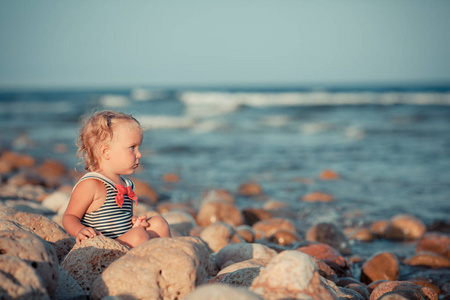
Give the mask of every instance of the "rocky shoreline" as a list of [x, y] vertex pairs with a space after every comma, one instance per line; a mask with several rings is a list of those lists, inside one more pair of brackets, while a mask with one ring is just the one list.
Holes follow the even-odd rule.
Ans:
[[[174, 203], [159, 200], [157, 192], [146, 182], [133, 178], [140, 201], [135, 214], [150, 216], [160, 214], [169, 222], [174, 237], [154, 239], [134, 249], [128, 249], [114, 240], [99, 236], [77, 246], [61, 225], [61, 218], [69, 199], [72, 187], [81, 174], [66, 169], [63, 163], [53, 160], [37, 161], [32, 156], [3, 150], [0, 157], [0, 252], [0, 297], [4, 299], [249, 299], [450, 299], [450, 237], [448, 220], [428, 226], [413, 216], [400, 214], [386, 220], [378, 220], [368, 225], [343, 228], [336, 224], [323, 222], [306, 228], [297, 228], [291, 220], [282, 217], [276, 212], [283, 209], [283, 203], [269, 202], [262, 208], [236, 208], [235, 196], [258, 197], [263, 191], [256, 183], [242, 183], [238, 191], [216, 190], [205, 191], [197, 207], [191, 203]], [[412, 243], [416, 249], [413, 255], [401, 257], [386, 249], [369, 257], [356, 256], [352, 250], [352, 240], [369, 244], [380, 239]], [[327, 195], [319, 192], [303, 196], [304, 202], [325, 202], [333, 200]], [[323, 180], [339, 180], [339, 175], [329, 170], [321, 174]], [[166, 174], [163, 181], [175, 183], [180, 179], [176, 174]]]

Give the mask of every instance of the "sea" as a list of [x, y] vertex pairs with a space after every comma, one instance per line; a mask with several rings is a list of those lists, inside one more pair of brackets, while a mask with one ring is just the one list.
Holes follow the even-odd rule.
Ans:
[[[51, 158], [61, 160], [70, 169], [84, 170], [76, 156], [75, 142], [82, 118], [99, 110], [112, 109], [131, 114], [138, 119], [145, 130], [140, 169], [134, 176], [146, 181], [159, 193], [161, 201], [180, 203], [188, 202], [198, 208], [204, 193], [210, 190], [225, 189], [236, 195], [236, 206], [241, 209], [252, 207], [264, 207], [270, 202], [284, 205], [277, 216], [291, 219], [303, 234], [309, 226], [321, 222], [333, 222], [343, 227], [362, 226], [400, 214], [409, 214], [422, 220], [427, 226], [438, 221], [450, 221], [450, 86], [444, 87], [308, 88], [153, 88], [142, 87], [101, 90], [26, 90], [0, 93], [0, 150], [11, 149], [18, 152], [31, 154], [39, 160]], [[386, 248], [405, 256], [413, 251], [414, 244], [377, 241], [370, 243], [353, 242], [354, 252], [364, 256]], [[237, 194], [240, 185], [249, 182], [260, 184], [264, 196], [246, 197]], [[333, 201], [325, 203], [308, 203], [301, 200], [303, 196], [316, 190], [333, 196]], [[320, 174], [325, 170], [332, 170], [340, 175], [338, 180], [320, 180]], [[181, 180], [172, 183], [163, 181], [163, 174], [176, 173]]]

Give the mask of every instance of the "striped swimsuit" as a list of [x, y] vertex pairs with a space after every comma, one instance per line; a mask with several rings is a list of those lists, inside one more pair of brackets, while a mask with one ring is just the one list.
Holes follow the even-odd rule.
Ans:
[[[79, 181], [80, 182], [87, 179], [96, 179], [102, 181], [105, 186], [107, 192], [106, 199], [102, 206], [95, 211], [86, 214], [82, 217], [81, 222], [82, 225], [93, 228], [101, 232], [104, 236], [115, 239], [130, 230], [132, 227], [133, 203], [126, 194], [124, 197], [124, 202], [122, 208], [121, 208], [116, 204], [115, 199], [117, 192], [115, 185], [110, 179], [96, 172], [89, 172], [82, 177]], [[127, 186], [131, 186], [134, 191], [134, 183], [129, 179], [123, 178]]]

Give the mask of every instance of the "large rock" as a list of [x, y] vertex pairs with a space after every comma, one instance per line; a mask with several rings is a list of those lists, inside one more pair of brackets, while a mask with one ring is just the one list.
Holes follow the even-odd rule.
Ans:
[[415, 240], [420, 238], [426, 231], [426, 227], [422, 221], [410, 215], [405, 214], [401, 214], [395, 216], [390, 219], [387, 226], [384, 234], [387, 239], [396, 240]]
[[232, 244], [228, 245], [220, 250], [215, 257], [215, 261], [217, 266], [221, 269], [226, 264], [241, 262], [246, 260], [253, 259], [271, 259], [277, 254], [275, 250], [269, 248], [261, 244], [253, 243], [243, 243], [239, 244]]
[[450, 268], [450, 259], [446, 258], [446, 257], [433, 252], [424, 251], [416, 254], [404, 260], [404, 263], [413, 266], [422, 266], [434, 268]]
[[446, 257], [450, 260], [450, 235], [442, 233], [436, 232], [427, 232], [420, 238], [417, 244], [416, 248], [416, 252], [430, 251], [441, 255]]
[[216, 222], [223, 222], [233, 226], [238, 226], [243, 224], [243, 217], [240, 211], [231, 203], [220, 201], [207, 201], [202, 204], [197, 215], [196, 222], [197, 220], [198, 225], [205, 227]]
[[205, 228], [199, 235], [202, 240], [206, 242], [211, 249], [215, 252], [220, 251], [224, 247], [232, 243], [238, 243], [245, 242], [240, 236], [236, 235], [234, 229], [230, 225], [220, 222], [212, 224]]
[[57, 287], [58, 277], [58, 260], [54, 248], [49, 244], [34, 234], [23, 230], [12, 230], [8, 231], [0, 231], [0, 254], [5, 255], [14, 256], [24, 261], [34, 268], [41, 278], [48, 293], [52, 298], [54, 295]]
[[83, 290], [76, 280], [71, 276], [63, 269], [59, 266], [59, 272], [57, 288], [54, 298], [63, 300], [68, 299], [73, 299], [79, 297], [82, 299], [81, 297], [86, 296], [85, 292]]
[[272, 257], [270, 258], [263, 258], [265, 259], [258, 258], [254, 259], [250, 259], [243, 261], [224, 266], [223, 265], [224, 268], [216, 275], [228, 274], [226, 273], [231, 273], [237, 270], [247, 268], [263, 268], [267, 266], [270, 261]]
[[252, 284], [254, 279], [260, 274], [261, 268], [259, 267], [254, 267], [252, 268], [244, 268], [236, 270], [232, 272], [222, 274], [218, 276], [218, 283], [220, 283], [235, 287], [248, 287]]
[[372, 292], [370, 296], [370, 300], [376, 300], [381, 298], [388, 294], [398, 294], [402, 296], [404, 295], [406, 299], [412, 300], [417, 299], [438, 300], [438, 296], [435, 291], [429, 288], [420, 286], [411, 282], [405, 281], [388, 281], [382, 283], [375, 288]]
[[61, 266], [67, 273], [75, 279], [87, 294], [90, 290], [91, 286], [95, 279], [113, 262], [128, 252], [128, 248], [121, 244], [115, 240], [106, 237], [102, 235], [97, 235], [99, 236], [82, 241], [81, 244], [76, 244], [63, 260]]
[[210, 257], [211, 251], [201, 239], [190, 237], [177, 237], [175, 238], [157, 238], [146, 242], [132, 249], [125, 255], [110, 265], [93, 284], [90, 295], [91, 299], [101, 299], [107, 295], [141, 299], [181, 299], [194, 290], [196, 286], [206, 282], [208, 276], [214, 276], [218, 271]]
[[14, 221], [32, 230], [37, 235], [54, 246], [59, 260], [60, 260], [70, 251], [76, 241], [63, 229], [57, 224], [51, 220], [41, 215], [29, 213], [21, 212], [15, 209], [6, 207], [0, 205], [0, 218]]
[[361, 282], [368, 284], [375, 281], [382, 280], [389, 280], [393, 281], [398, 280], [400, 275], [399, 264], [397, 257], [393, 253], [389, 252], [382, 252], [372, 256], [363, 264], [361, 272]]
[[336, 294], [333, 288], [333, 284], [327, 281], [320, 276], [316, 265], [309, 255], [298, 251], [288, 250], [282, 252], [273, 258], [267, 267], [261, 271], [260, 275], [253, 280], [250, 290], [260, 295], [265, 299], [332, 299], [336, 299]]
[[343, 277], [351, 276], [350, 266], [344, 257], [336, 250], [330, 246], [322, 243], [314, 244], [297, 248], [297, 250], [301, 251], [307, 254], [315, 257], [323, 261], [328, 265], [335, 271], [338, 276]]
[[20, 258], [8, 255], [0, 255], [0, 299], [21, 299], [25, 300], [28, 299], [49, 300], [50, 298], [43, 281], [34, 267], [20, 259]]
[[215, 284], [213, 285], [205, 285], [201, 286], [196, 289], [186, 297], [185, 296], [184, 300], [227, 300], [231, 299], [236, 300], [263, 300], [260, 296], [251, 292], [244, 288], [240, 288], [232, 287], [222, 284]]

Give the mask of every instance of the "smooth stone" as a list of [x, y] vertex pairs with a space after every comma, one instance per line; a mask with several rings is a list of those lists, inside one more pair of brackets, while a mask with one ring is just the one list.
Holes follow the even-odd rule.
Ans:
[[172, 229], [178, 232], [182, 235], [185, 236], [189, 235], [189, 232], [197, 225], [194, 219], [191, 215], [184, 211], [172, 210], [161, 214], [161, 215], [168, 223], [171, 229]]
[[370, 300], [376, 300], [381, 298], [385, 295], [389, 293], [398, 293], [403, 290], [410, 293], [400, 293], [401, 296], [405, 295], [407, 299], [419, 299], [438, 300], [438, 296], [435, 291], [429, 288], [420, 286], [411, 282], [405, 281], [386, 281], [377, 286], [372, 292], [370, 296]]
[[[232, 243], [239, 242], [236, 239], [236, 235], [234, 229], [230, 225], [220, 222], [212, 224], [202, 230], [199, 236], [203, 241], [205, 241], [213, 252], [217, 252], [226, 246]], [[242, 238], [241, 242], [245, 242]]]
[[272, 218], [272, 213], [268, 212], [266, 209], [258, 208], [246, 208], [242, 210], [242, 214], [243, 214], [245, 220], [245, 224], [252, 226], [256, 223], [263, 220], [267, 220]]
[[297, 242], [301, 241], [301, 238], [296, 234], [292, 232], [287, 230], [282, 229], [277, 231], [269, 237], [268, 236], [268, 241], [283, 246], [291, 245], [295, 242]]
[[277, 253], [272, 249], [268, 247], [261, 244], [255, 243], [252, 244], [248, 243], [243, 243], [239, 244], [231, 244], [226, 246], [216, 253], [215, 260], [217, 266], [222, 269], [224, 265], [230, 261], [234, 263], [245, 261], [249, 259], [270, 259], [274, 257]]
[[346, 277], [351, 276], [350, 266], [346, 260], [341, 254], [340, 252], [328, 245], [323, 243], [313, 244], [297, 248], [296, 250], [303, 252], [307, 254], [315, 257], [323, 261], [333, 269], [339, 277]]
[[392, 280], [390, 281], [398, 280], [400, 275], [399, 262], [395, 254], [388, 252], [382, 252], [372, 256], [363, 264], [361, 272], [361, 282], [368, 284], [375, 281], [382, 280]]
[[410, 215], [401, 214], [395, 216], [390, 219], [386, 228], [384, 236], [388, 239], [393, 240], [415, 240], [420, 238], [426, 231], [426, 226], [422, 221], [417, 218]]
[[212, 285], [203, 285], [194, 290], [194, 291], [185, 297], [184, 300], [227, 300], [231, 299], [236, 300], [263, 300], [260, 296], [256, 294], [251, 292], [245, 288], [232, 287], [224, 284], [216, 284]]
[[261, 187], [258, 183], [252, 182], [248, 182], [241, 184], [238, 189], [238, 194], [244, 196], [255, 196], [262, 195], [263, 193], [263, 191]]
[[144, 203], [152, 205], [156, 204], [159, 198], [158, 194], [157, 193], [153, 187], [152, 187], [146, 182], [140, 179], [134, 177], [130, 178], [134, 183], [135, 185], [135, 192], [138, 197], [139, 201], [141, 201]]
[[416, 248], [416, 252], [430, 251], [441, 255], [446, 257], [450, 260], [450, 235], [438, 232], [427, 232], [420, 238], [417, 244]]
[[198, 225], [205, 227], [211, 224], [218, 222], [223, 222], [229, 224], [233, 226], [238, 226], [243, 224], [243, 217], [240, 211], [232, 204], [224, 202], [215, 202], [209, 201], [203, 203], [200, 208], [197, 214], [196, 220]]
[[268, 258], [254, 258], [238, 262], [235, 262], [228, 264], [230, 261], [221, 266], [224, 268], [220, 270], [217, 275], [221, 275], [233, 272], [240, 269], [249, 268], [262, 268], [266, 267], [272, 258], [272, 257]]
[[235, 228], [236, 233], [240, 236], [248, 243], [253, 243], [255, 240], [255, 233], [253, 229], [253, 228], [248, 225], [241, 225]]
[[327, 169], [321, 172], [319, 176], [319, 179], [324, 180], [336, 180], [340, 178], [339, 174], [333, 170]]
[[332, 195], [323, 192], [317, 191], [315, 191], [302, 196], [301, 200], [305, 202], [330, 202], [334, 201], [334, 199]]
[[271, 218], [273, 219], [263, 220], [256, 223], [252, 226], [255, 232], [257, 240], [258, 238], [262, 239], [267, 238], [274, 234], [280, 230], [285, 230], [297, 234], [297, 230], [292, 222], [286, 219], [278, 218]]
[[288, 250], [280, 253], [272, 259], [265, 269], [261, 270], [260, 275], [255, 278], [249, 289], [254, 292], [260, 295], [265, 299], [331, 299], [336, 299], [336, 293], [331, 287], [338, 289], [333, 283], [322, 278], [319, 274], [317, 267], [312, 258], [308, 255], [299, 251], [292, 250]]
[[306, 234], [306, 239], [312, 241], [328, 244], [328, 245], [337, 250], [344, 255], [350, 255], [352, 252], [349, 241], [341, 229], [337, 225], [330, 223], [319, 223], [308, 230]]
[[434, 268], [449, 268], [450, 266], [450, 259], [436, 253], [423, 251], [416, 254], [404, 260], [404, 263], [408, 265], [415, 266], [422, 266]]

